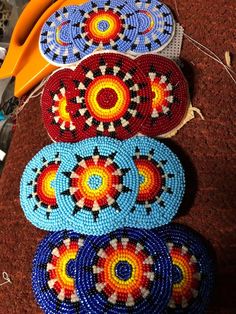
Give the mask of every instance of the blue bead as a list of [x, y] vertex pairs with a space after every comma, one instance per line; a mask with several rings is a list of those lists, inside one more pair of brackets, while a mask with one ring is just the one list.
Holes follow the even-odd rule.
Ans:
[[116, 266], [115, 270], [116, 274], [117, 277], [122, 280], [126, 281], [131, 278], [132, 274], [132, 265], [130, 264], [126, 261], [120, 261]]

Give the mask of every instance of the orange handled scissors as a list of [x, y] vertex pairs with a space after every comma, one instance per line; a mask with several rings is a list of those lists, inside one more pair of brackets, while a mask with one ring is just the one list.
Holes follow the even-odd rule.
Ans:
[[14, 96], [16, 97], [20, 97], [40, 82], [45, 77], [58, 67], [50, 64], [44, 59], [39, 50], [39, 44], [38, 44], [41, 28], [46, 21], [55, 11], [64, 6], [69, 5], [79, 5], [84, 3], [88, 0], [46, 0], [42, 1], [36, 0], [31, 0], [27, 5], [21, 15], [14, 29], [11, 39], [8, 52], [1, 68], [0, 69], [0, 79], [4, 79], [10, 77], [15, 77]]

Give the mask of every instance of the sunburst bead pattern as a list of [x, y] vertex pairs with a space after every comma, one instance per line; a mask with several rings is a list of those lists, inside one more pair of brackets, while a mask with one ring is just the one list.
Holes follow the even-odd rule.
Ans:
[[134, 205], [136, 199], [138, 188], [138, 172], [132, 159], [119, 147], [123, 147], [120, 142], [106, 137], [99, 137], [86, 140], [74, 145], [70, 156], [65, 156], [64, 162], [62, 162], [58, 172], [56, 186], [56, 195], [61, 214], [73, 229], [82, 233], [98, 235], [106, 233], [122, 226], [124, 218]]
[[151, 109], [151, 113], [142, 126], [141, 131], [145, 135], [153, 137], [164, 135], [178, 127], [185, 117], [190, 104], [188, 84], [182, 72], [175, 62], [167, 58], [152, 54], [148, 54], [137, 58], [136, 61], [151, 84], [152, 94], [152, 100], [150, 103]]
[[151, 87], [149, 82], [137, 66], [136, 62], [127, 56], [116, 53], [97, 53], [86, 58], [81, 61], [75, 70], [73, 80], [76, 85], [73, 97], [71, 96], [68, 108], [74, 122], [78, 127], [83, 126], [82, 132], [84, 137], [89, 137], [101, 135], [124, 139], [131, 137], [139, 132], [142, 124], [150, 113], [151, 109], [149, 105], [151, 98]]
[[171, 293], [172, 281], [172, 273], [171, 262], [167, 248], [162, 240], [150, 231], [129, 228], [118, 230], [107, 235], [96, 237], [89, 237], [78, 254], [76, 262], [76, 283], [77, 293], [81, 300], [88, 307], [88, 312], [100, 314], [105, 313], [161, 313], [166, 307]]
[[73, 17], [79, 8], [79, 6], [67, 6], [60, 9], [53, 13], [45, 23], [41, 31], [40, 35], [39, 44], [39, 48], [42, 54], [48, 62], [55, 64], [57, 66], [76, 63], [83, 55], [76, 46], [73, 41], [71, 30], [71, 24], [73, 20]]
[[169, 250], [171, 256], [173, 267], [173, 282], [172, 295], [169, 302], [167, 310], [168, 313], [185, 313], [187, 314], [204, 313], [213, 289], [214, 283], [215, 268], [212, 251], [204, 239], [197, 233], [188, 227], [178, 224], [170, 224], [155, 230], [156, 234], [164, 240]]
[[58, 210], [58, 204], [56, 199], [55, 184], [56, 177], [61, 161], [61, 154], [62, 152], [66, 153], [68, 148], [68, 144], [53, 144], [45, 147], [35, 155], [27, 165], [22, 176], [20, 186], [20, 201], [26, 217], [32, 224], [39, 228], [54, 231], [64, 229], [65, 225]]
[[73, 71], [69, 69], [63, 69], [59, 71], [57, 71], [52, 75], [51, 75], [45, 84], [42, 95], [41, 100], [41, 108], [44, 125], [51, 139], [57, 142], [76, 142], [80, 139], [80, 135], [76, 127], [68, 110], [68, 102], [67, 93], [72, 90], [74, 87], [72, 79], [73, 79]]
[[132, 208], [125, 220], [127, 226], [137, 227], [150, 229], [156, 227], [169, 223], [177, 212], [181, 204], [185, 190], [185, 179], [183, 167], [175, 154], [164, 144], [156, 140], [145, 137], [135, 137], [124, 142], [124, 149], [130, 156], [133, 160], [138, 170], [139, 176], [139, 190], [135, 205]]
[[175, 33], [175, 22], [172, 14], [170, 9], [164, 4], [157, 0], [131, 0], [131, 3], [133, 3], [137, 9], [138, 21], [139, 28], [138, 31], [138, 35], [135, 40], [131, 47], [131, 53], [138, 53], [136, 54], [146, 53], [152, 51], [160, 51], [164, 49], [171, 41]]
[[37, 302], [46, 314], [63, 313], [74, 314], [78, 313], [82, 314], [87, 313], [84, 309], [76, 292], [74, 279], [75, 273], [75, 262], [78, 251], [82, 248], [84, 244], [85, 236], [76, 233], [72, 231], [61, 231], [59, 232], [49, 233], [40, 243], [38, 247], [33, 261], [32, 278], [32, 284], [35, 297]]
[[116, 50], [121, 52], [125, 52], [129, 50], [138, 33], [138, 18], [134, 6], [130, 6], [128, 2], [121, 2], [117, 0], [109, 0], [107, 1], [90, 1], [80, 7], [72, 19], [72, 24], [71, 22], [73, 40], [78, 49], [84, 54], [88, 54], [94, 52], [94, 50], [98, 48], [103, 49]]

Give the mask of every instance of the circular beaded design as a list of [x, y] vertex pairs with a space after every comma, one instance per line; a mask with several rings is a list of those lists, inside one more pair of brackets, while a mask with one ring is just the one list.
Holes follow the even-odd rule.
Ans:
[[75, 63], [81, 59], [81, 53], [78, 48], [74, 45], [71, 33], [71, 22], [76, 11], [78, 10], [79, 6], [67, 6], [60, 9], [53, 14], [45, 23], [42, 29], [40, 34], [39, 47], [42, 54], [45, 59], [50, 63], [57, 65], [63, 65]]
[[130, 158], [119, 149], [120, 143], [114, 140], [104, 137], [100, 138], [94, 138], [75, 144], [70, 159], [67, 155], [66, 161], [62, 163], [58, 172], [56, 191], [57, 200], [60, 207], [61, 214], [64, 218], [70, 224], [72, 229], [83, 233], [97, 235], [103, 234], [120, 227], [125, 217], [135, 203], [138, 187], [138, 174], [132, 159]]
[[118, 230], [108, 235], [97, 237], [90, 237], [78, 254], [76, 262], [76, 284], [77, 292], [82, 302], [88, 306], [92, 313], [145, 313], [160, 313], [166, 308], [171, 292], [172, 281], [171, 272], [171, 263], [168, 251], [163, 241], [152, 232], [139, 229], [128, 229]]
[[32, 224], [41, 229], [54, 231], [63, 229], [63, 222], [61, 218], [55, 193], [55, 184], [57, 172], [61, 161], [61, 151], [67, 151], [67, 144], [53, 144], [45, 147], [35, 155], [31, 161], [27, 165], [22, 176], [20, 186], [20, 201], [26, 217]]
[[175, 32], [175, 22], [172, 14], [169, 8], [164, 4], [156, 0], [152, 0], [147, 2], [146, 0], [134, 0], [132, 1], [137, 8], [138, 24], [139, 26], [138, 35], [135, 40], [131, 47], [131, 51], [135, 53], [144, 53], [149, 52], [154, 50], [158, 51], [162, 50], [169, 44], [173, 37]]
[[191, 229], [179, 224], [171, 224], [156, 230], [157, 235], [161, 237], [166, 243], [169, 249], [169, 252], [171, 256], [173, 265], [173, 283], [172, 294], [168, 306], [168, 312], [173, 313], [188, 313], [192, 314], [205, 312], [214, 283], [214, 266], [213, 259], [202, 237]]
[[141, 132], [148, 136], [154, 136], [163, 135], [175, 129], [183, 120], [186, 114], [190, 101], [189, 99], [188, 84], [182, 72], [176, 64], [176, 63], [169, 59], [158, 55], [148, 54], [149, 55], [144, 55], [136, 59], [143, 72], [150, 81], [152, 90], [151, 114], [149, 118], [147, 118], [142, 126]]
[[69, 69], [63, 69], [54, 73], [47, 81], [44, 88], [41, 100], [41, 105], [42, 115], [45, 127], [50, 136], [54, 141], [61, 142], [76, 142], [81, 139], [80, 134], [77, 129], [74, 122], [73, 122], [70, 114], [68, 111], [68, 101], [67, 97], [68, 91], [74, 90], [74, 86], [72, 81], [73, 75], [73, 71]]
[[84, 237], [72, 231], [62, 231], [51, 233], [42, 240], [38, 247], [33, 261], [32, 280], [32, 285], [36, 300], [39, 305], [44, 311], [45, 314], [64, 313], [87, 313], [83, 309], [76, 293], [74, 278], [75, 272], [75, 260], [78, 252], [84, 244]]
[[151, 97], [151, 88], [149, 82], [137, 66], [135, 61], [124, 55], [115, 53], [100, 53], [88, 57], [79, 64], [74, 73], [74, 81], [76, 85], [75, 95], [71, 96], [69, 110], [74, 118], [74, 122], [79, 126], [83, 126], [84, 137], [88, 137], [102, 135], [123, 139], [131, 137], [139, 131], [144, 120], [150, 113], [151, 109], [149, 105]]
[[138, 33], [138, 19], [134, 7], [127, 4], [127, 2], [121, 3], [117, 0], [109, 0], [107, 1], [91, 1], [81, 6], [74, 16], [72, 24], [72, 32], [74, 43], [82, 53], [90, 54], [99, 47], [101, 49], [110, 49], [125, 52], [129, 50]]
[[149, 229], [169, 223], [177, 212], [181, 203], [185, 189], [185, 182], [184, 171], [180, 162], [174, 153], [162, 143], [146, 137], [135, 137], [125, 142], [124, 149], [133, 159], [139, 173], [139, 190], [135, 205], [132, 208], [129, 214], [125, 219], [125, 225], [131, 227], [137, 227]]

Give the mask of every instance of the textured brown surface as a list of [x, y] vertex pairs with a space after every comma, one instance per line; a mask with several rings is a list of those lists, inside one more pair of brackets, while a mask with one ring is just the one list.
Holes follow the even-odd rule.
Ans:
[[[188, 183], [187, 195], [182, 208], [183, 215], [178, 220], [192, 227], [206, 237], [212, 244], [217, 256], [218, 266], [217, 289], [208, 313], [235, 313], [236, 308], [235, 269], [236, 265], [235, 190], [235, 138], [233, 133], [235, 125], [235, 109], [236, 93], [235, 86], [221, 66], [205, 56], [185, 40], [182, 53], [182, 57], [185, 61], [186, 74], [193, 90], [193, 104], [201, 109], [205, 117], [205, 122], [198, 117], [183, 128], [174, 139], [166, 142], [178, 153], [186, 168]], [[34, 301], [31, 289], [31, 264], [36, 245], [45, 233], [32, 226], [25, 218], [19, 205], [19, 183], [22, 172], [26, 164], [38, 150], [50, 142], [43, 128], [40, 115], [39, 100], [35, 99], [31, 101], [20, 115], [3, 174], [0, 183], [0, 208], [1, 212], [0, 227], [0, 273], [5, 270], [12, 277], [13, 285], [0, 286], [0, 314], [4, 313], [41, 313]], [[236, 32], [235, 28], [236, 16], [236, 1], [211, 0], [205, 1], [184, 0], [178, 1], [180, 20], [188, 34], [208, 46], [223, 59], [225, 51], [230, 50], [236, 57]], [[165, 1], [173, 8], [174, 1]], [[234, 60], [234, 69], [236, 70], [236, 60]]]

